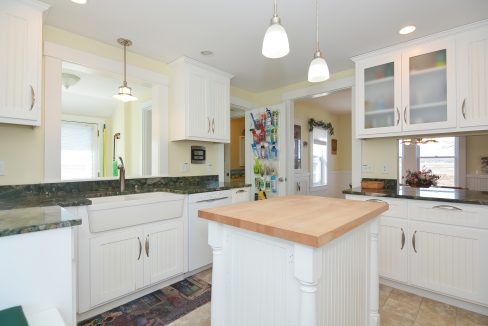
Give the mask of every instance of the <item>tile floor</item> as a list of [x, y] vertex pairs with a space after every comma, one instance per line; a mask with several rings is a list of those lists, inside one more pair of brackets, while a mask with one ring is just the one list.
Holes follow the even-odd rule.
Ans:
[[[380, 304], [381, 326], [475, 326], [488, 325], [488, 317], [425, 298], [386, 286], [380, 284]], [[210, 302], [195, 310], [170, 324], [169, 326], [183, 326], [187, 325], [196, 326], [210, 326]], [[207, 273], [201, 273], [207, 282], [211, 282], [211, 269]]]

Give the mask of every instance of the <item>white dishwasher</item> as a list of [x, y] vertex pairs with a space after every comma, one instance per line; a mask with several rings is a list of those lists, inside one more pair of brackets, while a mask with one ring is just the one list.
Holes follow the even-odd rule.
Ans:
[[189, 195], [188, 202], [188, 228], [189, 232], [188, 243], [188, 248], [189, 252], [188, 259], [188, 265], [189, 271], [192, 271], [212, 263], [212, 250], [208, 243], [208, 224], [207, 220], [198, 217], [198, 210], [220, 206], [232, 203], [232, 198], [230, 190], [226, 190], [224, 191], [219, 191], [194, 194]]

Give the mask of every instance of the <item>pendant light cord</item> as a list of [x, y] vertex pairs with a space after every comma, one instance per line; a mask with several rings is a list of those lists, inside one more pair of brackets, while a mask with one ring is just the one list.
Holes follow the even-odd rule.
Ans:
[[126, 49], [127, 45], [125, 43], [124, 45], [124, 86], [128, 85], [127, 84], [126, 77]]
[[278, 17], [277, 12], [277, 0], [274, 0], [274, 13], [273, 17]]
[[318, 5], [318, 0], [316, 0], [316, 43], [317, 49], [315, 50], [319, 51], [319, 22]]

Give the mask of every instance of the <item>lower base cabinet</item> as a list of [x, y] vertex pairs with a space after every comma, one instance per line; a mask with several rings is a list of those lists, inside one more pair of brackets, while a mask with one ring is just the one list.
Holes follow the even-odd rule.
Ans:
[[183, 224], [182, 219], [160, 222], [122, 230], [108, 232], [90, 240], [90, 270], [91, 306], [95, 306], [130, 293], [142, 287], [151, 285], [183, 272]]
[[406, 244], [406, 240], [408, 229], [408, 225], [407, 220], [385, 216], [382, 216], [380, 220], [379, 235], [379, 272], [381, 276], [393, 280], [407, 283], [408, 264], [407, 266], [408, 254], [408, 245]]

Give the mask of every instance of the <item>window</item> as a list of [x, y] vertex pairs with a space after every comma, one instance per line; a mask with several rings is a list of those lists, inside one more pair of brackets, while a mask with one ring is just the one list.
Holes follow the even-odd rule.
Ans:
[[327, 131], [322, 129], [315, 128], [312, 132], [312, 165], [311, 169], [312, 173], [312, 184], [314, 187], [327, 185]]
[[91, 123], [74, 122], [68, 121], [62, 121], [61, 140], [61, 177], [63, 180], [76, 179], [90, 179], [98, 176], [98, 151], [97, 132], [98, 134], [97, 124]]
[[463, 157], [458, 154], [459, 150], [459, 141], [458, 137], [443, 137], [441, 138], [434, 138], [435, 142], [411, 144], [411, 145], [402, 144], [402, 140], [399, 140], [399, 181], [403, 183], [402, 177], [407, 169], [414, 170], [427, 169], [431, 169], [433, 173], [440, 176], [437, 186], [445, 186], [450, 187], [459, 186], [458, 181], [460, 178], [458, 171], [459, 170], [457, 157]]

